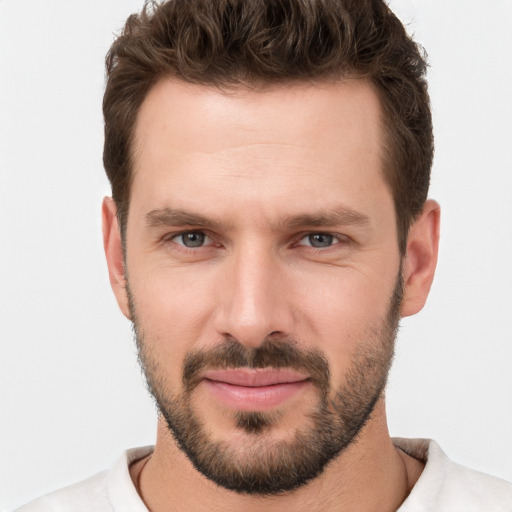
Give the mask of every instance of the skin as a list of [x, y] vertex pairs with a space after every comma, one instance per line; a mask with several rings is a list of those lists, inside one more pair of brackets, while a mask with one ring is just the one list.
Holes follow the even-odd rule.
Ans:
[[[104, 241], [111, 283], [122, 312], [130, 319], [125, 274], [136, 302], [137, 315], [153, 353], [160, 363], [160, 376], [170, 390], [181, 392], [181, 365], [188, 351], [216, 346], [227, 334], [248, 347], [258, 347], [271, 332], [295, 337], [306, 348], [320, 349], [329, 363], [333, 390], [343, 383], [354, 354], [364, 343], [368, 330], [384, 321], [400, 267], [405, 281], [401, 316], [416, 314], [425, 303], [434, 275], [439, 235], [439, 205], [427, 200], [422, 214], [411, 227], [404, 260], [399, 255], [393, 199], [382, 173], [381, 107], [373, 86], [363, 81], [278, 87], [259, 90], [238, 89], [227, 93], [166, 78], [155, 85], [142, 105], [136, 127], [133, 181], [127, 227], [125, 262], [112, 199], [106, 198], [103, 205]], [[161, 418], [154, 455], [131, 466], [131, 474], [143, 499], [152, 512], [176, 510], [300, 510], [396, 511], [422, 472], [422, 464], [396, 449], [389, 438], [383, 396], [357, 439], [312, 482], [290, 493], [266, 498], [243, 495], [218, 487], [197, 472], [175, 443]], [[232, 420], [204, 387], [194, 397], [194, 407], [209, 427], [214, 438], [244, 449], [248, 434], [233, 431]], [[282, 406], [279, 424], [269, 433], [275, 439], [286, 439], [305, 419], [315, 397], [314, 390], [307, 386]], [[201, 215], [206, 221], [148, 222], [148, 213], [172, 208]], [[206, 245], [191, 250], [183, 246], [179, 233], [198, 229], [207, 235]], [[325, 233], [334, 235], [330, 247], [313, 248], [308, 234]], [[328, 222], [334, 211], [340, 215]]]

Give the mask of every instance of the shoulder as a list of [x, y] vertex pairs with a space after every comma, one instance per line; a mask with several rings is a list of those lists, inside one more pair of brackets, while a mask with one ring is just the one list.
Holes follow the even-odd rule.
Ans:
[[420, 512], [424, 511], [449, 512], [463, 511], [468, 512], [512, 512], [512, 484], [503, 480], [462, 466], [450, 460], [435, 441], [429, 440], [416, 440], [394, 439], [395, 445], [410, 455], [426, 462], [425, 467], [421, 476], [399, 512]]
[[27, 504], [16, 510], [16, 512], [68, 512], [71, 510], [78, 512], [84, 512], [93, 510], [99, 512], [111, 512], [112, 509], [109, 503], [107, 485], [108, 471], [104, 471], [83, 481], [43, 496]]
[[133, 512], [148, 512], [139, 496], [131, 480], [129, 469], [131, 463], [147, 455], [152, 451], [153, 447], [144, 447], [131, 449], [124, 452], [114, 465], [111, 470], [99, 473], [85, 480], [43, 496], [19, 508], [14, 512], [115, 512], [129, 510]]

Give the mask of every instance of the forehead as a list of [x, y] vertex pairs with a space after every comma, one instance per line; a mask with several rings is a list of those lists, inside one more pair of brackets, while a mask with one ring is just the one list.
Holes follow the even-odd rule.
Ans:
[[369, 83], [359, 80], [349, 80], [344, 82], [286, 85], [255, 90], [241, 87], [228, 91], [166, 79], [154, 85], [141, 107], [135, 133], [132, 199], [140, 198], [157, 203], [146, 207], [164, 207], [166, 201], [183, 201], [183, 193], [188, 193], [188, 200], [194, 202], [189, 191], [194, 190], [195, 202], [203, 204], [223, 192], [239, 195], [247, 206], [252, 202], [292, 204], [291, 196], [299, 197], [308, 191], [308, 200], [325, 204], [329, 193], [333, 199], [346, 201], [366, 190], [371, 195], [372, 190], [387, 190], [382, 171], [382, 136], [381, 109], [377, 94]]
[[[192, 84], [169, 78], [161, 80], [151, 89], [141, 107], [135, 129], [136, 152], [157, 150], [162, 138], [166, 138], [165, 142], [179, 149], [187, 150], [214, 151], [231, 146], [254, 142], [260, 137], [259, 142], [282, 143], [331, 146], [350, 145], [364, 131], [367, 135], [366, 150], [379, 150], [370, 146], [373, 139], [380, 142], [381, 120], [381, 110], [378, 97], [372, 85], [366, 81], [353, 79], [340, 82], [321, 82], [251, 88], [243, 86], [230, 89], [224, 89]], [[338, 136], [343, 127], [343, 140]], [[320, 130], [323, 137], [318, 137]]]

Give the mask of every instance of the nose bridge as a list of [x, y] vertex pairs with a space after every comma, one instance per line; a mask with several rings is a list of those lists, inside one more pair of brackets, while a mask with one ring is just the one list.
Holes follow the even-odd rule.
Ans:
[[247, 241], [236, 248], [231, 256], [227, 270], [226, 287], [221, 292], [221, 297], [219, 321], [217, 328], [222, 334], [228, 334], [246, 346], [258, 346], [272, 333], [290, 334], [291, 328], [292, 314], [283, 294], [282, 279], [279, 259], [272, 249], [261, 243], [253, 241]]

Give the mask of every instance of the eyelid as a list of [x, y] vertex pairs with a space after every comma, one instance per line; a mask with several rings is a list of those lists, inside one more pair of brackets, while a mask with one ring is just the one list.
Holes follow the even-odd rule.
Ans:
[[[336, 246], [340, 244], [345, 244], [350, 242], [350, 238], [346, 235], [331, 232], [327, 231], [310, 231], [303, 233], [299, 234], [298, 240], [294, 245], [309, 247], [318, 250], [324, 250]], [[335, 240], [332, 245], [324, 247], [315, 247], [310, 244], [300, 244], [303, 240], [308, 238], [313, 235], [332, 236]]]
[[[161, 240], [163, 244], [173, 243], [180, 247], [180, 249], [196, 251], [198, 249], [211, 246], [216, 244], [213, 237], [205, 230], [200, 228], [196, 229], [192, 228], [193, 229], [185, 229], [175, 232], [166, 234]], [[325, 250], [338, 245], [349, 243], [351, 240], [349, 236], [339, 233], [335, 233], [327, 231], [308, 231], [297, 234], [296, 241], [293, 245], [296, 246], [308, 247], [317, 250]], [[205, 235], [205, 242], [203, 245], [196, 247], [188, 247], [183, 243], [177, 241], [181, 236], [190, 233], [199, 233]], [[315, 247], [310, 244], [300, 242], [313, 235], [319, 235], [330, 236], [334, 238], [333, 245], [322, 247]]]
[[[213, 245], [213, 240], [211, 236], [205, 230], [201, 229], [183, 229], [176, 232], [168, 233], [161, 239], [163, 244], [173, 243], [180, 247], [180, 249], [189, 250], [195, 250], [209, 246]], [[196, 247], [187, 247], [184, 243], [176, 241], [180, 237], [186, 234], [195, 234], [193, 233], [203, 234], [205, 238], [205, 242], [203, 245]]]

